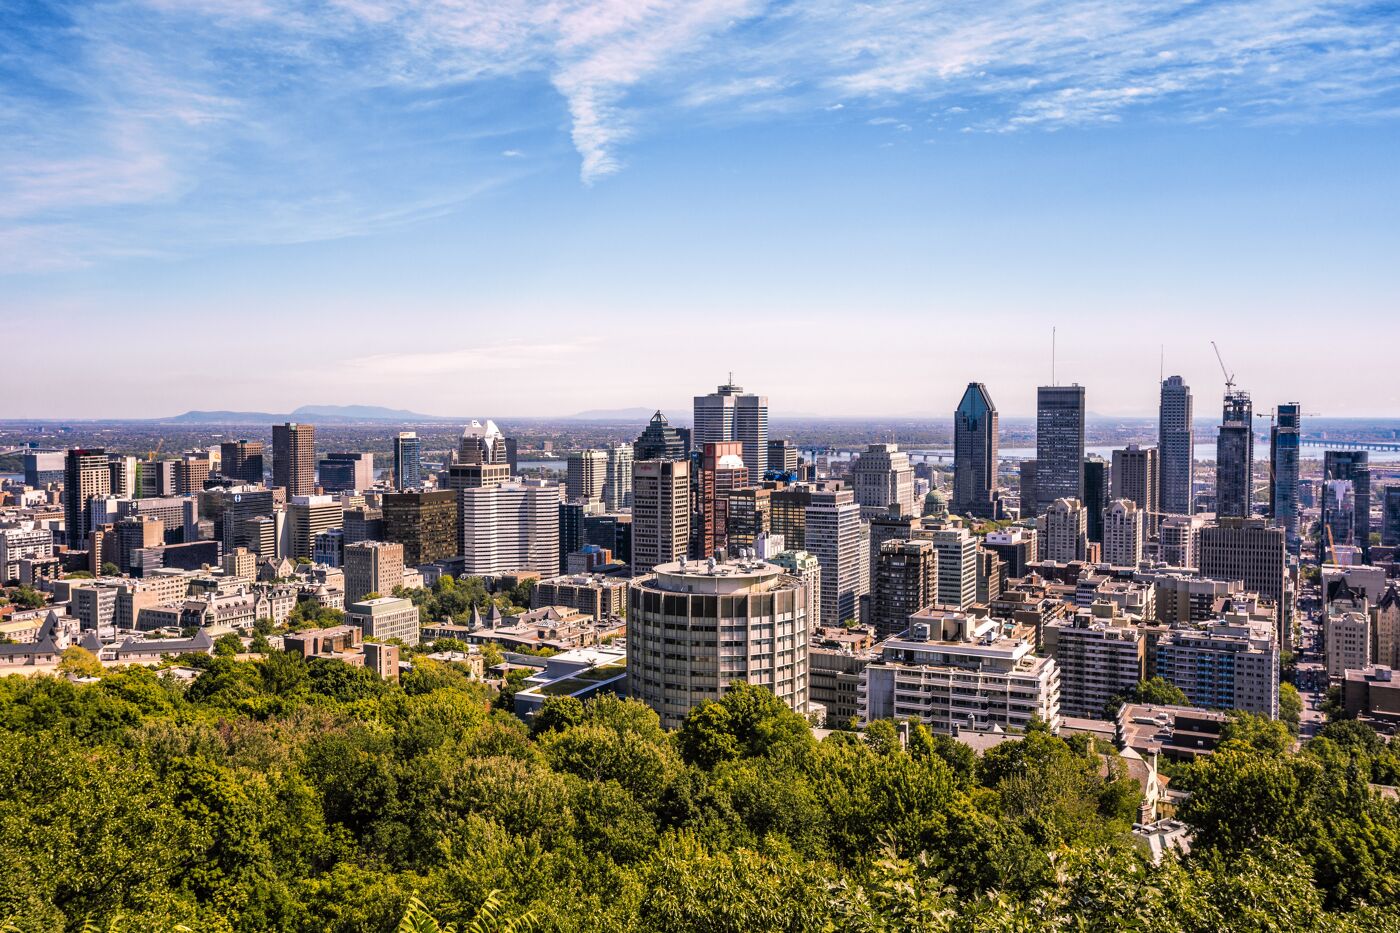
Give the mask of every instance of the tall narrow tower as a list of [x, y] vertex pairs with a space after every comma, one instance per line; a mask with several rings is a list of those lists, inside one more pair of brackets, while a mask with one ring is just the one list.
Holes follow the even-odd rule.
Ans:
[[729, 382], [707, 395], [694, 397], [694, 417], [692, 443], [694, 449], [703, 450], [704, 444], [737, 441], [743, 444], [743, 458], [747, 468], [750, 484], [756, 485], [761, 482], [767, 469], [768, 425], [768, 402], [766, 396], [744, 394], [743, 387], [734, 384], [731, 373]]
[[1295, 402], [1279, 405], [1274, 425], [1271, 430], [1270, 453], [1269, 515], [1285, 530], [1290, 551], [1296, 553], [1300, 547], [1298, 490], [1301, 431], [1300, 416], [1301, 406]]
[[1219, 430], [1217, 449], [1216, 510], [1218, 517], [1249, 517], [1252, 511], [1253, 499], [1252, 473], [1254, 440], [1252, 420], [1252, 403], [1249, 393], [1230, 386], [1225, 394], [1222, 423]]
[[991, 519], [998, 518], [995, 494], [997, 488], [999, 417], [996, 407], [982, 383], [969, 383], [954, 415], [954, 474], [952, 504], [952, 513]]
[[1163, 513], [1189, 515], [1194, 513], [1194, 457], [1193, 402], [1190, 389], [1181, 376], [1175, 375], [1162, 381], [1159, 414], [1159, 507]]
[[1085, 438], [1085, 389], [1078, 385], [1065, 386], [1043, 386], [1038, 389], [1037, 422], [1037, 451], [1035, 479], [1037, 506], [1046, 506], [1060, 498], [1083, 500], [1083, 469]]

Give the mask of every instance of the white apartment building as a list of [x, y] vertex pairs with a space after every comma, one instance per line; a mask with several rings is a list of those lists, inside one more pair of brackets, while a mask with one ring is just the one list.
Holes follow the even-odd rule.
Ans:
[[1034, 718], [1045, 722], [1056, 732], [1061, 722], [1059, 673], [1055, 660], [1036, 656], [1029, 642], [1002, 636], [997, 621], [972, 619], [961, 613], [938, 611], [913, 615], [908, 636], [887, 639], [879, 645], [880, 656], [865, 667], [857, 695], [858, 719], [863, 725], [879, 719], [916, 719], [938, 733], [952, 734], [962, 729], [985, 730], [995, 728], [1024, 730]]
[[464, 572], [468, 575], [492, 575], [521, 570], [533, 570], [544, 576], [556, 575], [559, 564], [559, 515], [560, 489], [558, 485], [538, 485], [519, 483], [507, 483], [495, 486], [459, 490], [459, 513]]

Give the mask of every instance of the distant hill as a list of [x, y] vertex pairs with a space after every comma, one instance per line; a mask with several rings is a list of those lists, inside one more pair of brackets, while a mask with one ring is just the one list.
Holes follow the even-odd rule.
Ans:
[[261, 412], [219, 410], [215, 411], [192, 410], [169, 418], [154, 419], [161, 422], [193, 424], [253, 424], [264, 425], [300, 421], [333, 423], [374, 422], [417, 422], [455, 420], [410, 411], [373, 406], [353, 405], [307, 405], [285, 414]]
[[596, 421], [648, 421], [657, 409], [651, 408], [634, 407], [632, 408], [593, 410], [584, 411], [568, 416], [567, 420]]

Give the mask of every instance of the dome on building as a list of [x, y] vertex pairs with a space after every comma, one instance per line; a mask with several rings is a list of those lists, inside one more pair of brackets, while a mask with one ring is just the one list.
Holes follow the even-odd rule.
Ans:
[[948, 514], [947, 496], [940, 490], [933, 487], [925, 497], [923, 511], [923, 515], [944, 517]]

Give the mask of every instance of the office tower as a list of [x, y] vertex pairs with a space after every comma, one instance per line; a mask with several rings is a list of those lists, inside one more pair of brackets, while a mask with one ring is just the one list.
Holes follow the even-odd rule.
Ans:
[[1038, 524], [1038, 536], [1040, 559], [1045, 560], [1067, 562], [1086, 559], [1088, 512], [1079, 500], [1062, 498], [1050, 503], [1046, 511], [1040, 516]]
[[175, 462], [175, 494], [182, 496], [199, 494], [205, 487], [205, 483], [213, 471], [212, 462], [204, 455], [186, 455]]
[[559, 522], [560, 487], [556, 485], [507, 483], [496, 486], [462, 490], [459, 523], [462, 544], [460, 552], [464, 560], [463, 572], [468, 575], [497, 575], [513, 571], [529, 570], [553, 577], [559, 570], [560, 527]]
[[977, 540], [966, 528], [942, 528], [929, 531], [925, 530], [915, 532], [915, 538], [926, 538], [931, 541], [938, 555], [938, 577], [937, 596], [939, 606], [966, 609], [976, 603], [977, 577]]
[[370, 489], [374, 483], [374, 466], [372, 453], [358, 452], [327, 453], [318, 465], [319, 481], [322, 489], [325, 493], [358, 492]]
[[632, 464], [634, 460], [632, 443], [612, 443], [606, 451], [607, 461], [602, 494], [604, 507], [609, 511], [615, 512], [632, 507]]
[[869, 521], [873, 516], [893, 514], [915, 515], [914, 473], [907, 454], [899, 451], [896, 444], [870, 444], [851, 466], [851, 480], [856, 502], [861, 506], [861, 519]]
[[1278, 699], [1280, 652], [1279, 642], [1267, 625], [1228, 617], [1224, 620], [1206, 623], [1202, 626], [1176, 626], [1158, 640], [1154, 653], [1154, 673], [1181, 689], [1191, 705], [1209, 709], [1239, 710], [1273, 719], [1278, 719]]
[[1150, 537], [1155, 535], [1161, 512], [1158, 501], [1159, 487], [1160, 453], [1158, 449], [1130, 443], [1127, 448], [1114, 450], [1111, 476], [1112, 500], [1126, 499], [1135, 503], [1141, 513], [1145, 532]]
[[1203, 577], [1224, 582], [1242, 581], [1245, 589], [1273, 601], [1278, 608], [1279, 639], [1282, 644], [1291, 644], [1291, 638], [1286, 626], [1291, 623], [1291, 611], [1283, 604], [1289, 594], [1287, 583], [1286, 535], [1283, 529], [1271, 526], [1263, 519], [1237, 519], [1221, 519], [1219, 523], [1201, 528], [1197, 542], [1197, 561], [1200, 573]]
[[656, 566], [654, 575], [631, 583], [627, 624], [627, 671], [630, 696], [652, 707], [666, 728], [678, 728], [695, 705], [724, 696], [733, 680], [765, 687], [780, 700], [798, 713], [808, 713], [808, 651], [811, 622], [807, 617], [807, 587], [780, 567], [758, 561], [709, 564], [704, 561], [684, 564], [669, 562]]
[[1278, 405], [1275, 422], [1271, 429], [1270, 452], [1269, 514], [1285, 531], [1290, 551], [1296, 553], [1300, 546], [1298, 488], [1300, 479], [1299, 464], [1301, 434], [1300, 415], [1301, 407], [1297, 402]]
[[416, 432], [399, 432], [394, 439], [393, 452], [394, 461], [393, 470], [393, 483], [395, 489], [401, 491], [417, 488], [422, 485], [421, 444]]
[[349, 545], [368, 540], [381, 541], [384, 535], [383, 510], [361, 506], [345, 509], [343, 519], [346, 545]]
[[811, 502], [814, 489], [836, 488], [839, 484], [824, 484], [801, 483], [773, 490], [771, 497], [772, 508], [770, 525], [772, 534], [782, 536], [787, 548], [793, 550], [806, 549], [806, 509]]
[[110, 485], [111, 495], [126, 499], [139, 497], [140, 493], [138, 482], [136, 458], [131, 456], [109, 455], [108, 465], [110, 477]]
[[907, 635], [889, 639], [880, 646], [880, 654], [862, 670], [857, 719], [863, 726], [880, 719], [917, 720], [939, 734], [956, 734], [962, 730], [989, 732], [1024, 732], [1035, 720], [1058, 732], [1061, 720], [1060, 679], [1055, 660], [1036, 656], [1031, 643], [1002, 635], [997, 622], [939, 609], [914, 615]]
[[976, 603], [987, 605], [1002, 596], [1006, 583], [1006, 565], [996, 553], [981, 548], [976, 552], [977, 575]]
[[1204, 522], [1193, 515], [1167, 515], [1159, 528], [1158, 561], [1171, 567], [1192, 568], [1197, 567], [1197, 541]]
[[699, 495], [696, 522], [699, 535], [696, 553], [702, 557], [714, 556], [718, 551], [728, 556], [729, 495], [735, 490], [748, 486], [748, 471], [742, 459], [743, 444], [736, 441], [724, 442], [706, 442], [702, 448], [699, 477]]
[[473, 420], [465, 427], [460, 440], [457, 459], [460, 464], [492, 464], [509, 466], [508, 452], [504, 437], [494, 422], [488, 419], [484, 424], [477, 420]]
[[273, 487], [286, 488], [288, 497], [310, 495], [315, 492], [315, 425], [290, 423], [273, 426]]
[[608, 454], [600, 449], [570, 452], [567, 463], [566, 486], [567, 498], [571, 500], [601, 501], [608, 468]]
[[1085, 438], [1085, 390], [1080, 385], [1065, 386], [1043, 386], [1038, 389], [1036, 462], [1035, 481], [1037, 509], [1048, 505], [1056, 499], [1066, 498], [1084, 501], [1083, 470]]
[[746, 486], [728, 492], [728, 519], [727, 536], [730, 553], [737, 554], [741, 548], [754, 548], [760, 536], [771, 534], [772, 502], [773, 489], [764, 487]]
[[791, 440], [783, 439], [773, 439], [768, 442], [768, 471], [773, 472], [792, 474], [798, 470], [800, 457], [798, 449]]
[[457, 493], [451, 490], [425, 490], [414, 492], [390, 493], [383, 496], [384, 530], [385, 539], [403, 545], [405, 566], [414, 567], [451, 557], [458, 553], [458, 516]]
[[504, 443], [506, 454], [506, 462], [512, 476], [518, 475], [519, 470], [518, 465], [518, 440], [514, 437], [504, 437]]
[[671, 427], [667, 418], [658, 410], [652, 417], [647, 427], [638, 438], [633, 448], [634, 462], [649, 460], [684, 460], [688, 455], [690, 444], [676, 428]]
[[138, 465], [140, 497], [147, 498], [173, 496], [177, 494], [176, 471], [176, 461], [172, 459], [163, 460], [147, 460]]
[[1042, 635], [1045, 653], [1053, 658], [1059, 670], [1061, 709], [1064, 715], [1097, 719], [1102, 718], [1109, 700], [1132, 689], [1143, 679], [1145, 663], [1145, 646], [1141, 628], [1120, 619], [1095, 617], [1090, 610], [1081, 610], [1072, 617], [1052, 620], [1044, 626]]
[[1400, 546], [1400, 484], [1385, 487], [1383, 494], [1382, 517], [1382, 544], [1389, 546]]
[[373, 592], [386, 597], [403, 585], [404, 553], [403, 546], [397, 543], [378, 541], [363, 541], [347, 544], [343, 551], [343, 565], [345, 585], [345, 600], [347, 604], [360, 601]]
[[694, 396], [694, 414], [692, 444], [699, 449], [707, 442], [738, 441], [743, 444], [742, 456], [749, 472], [749, 484], [756, 485], [761, 482], [767, 469], [768, 439], [768, 405], [766, 396], [744, 395], [742, 387], [734, 384], [731, 375], [730, 382], [717, 388], [716, 392], [703, 396]]
[[684, 460], [636, 460], [633, 466], [632, 570], [634, 576], [651, 572], [652, 567], [676, 561], [687, 555], [690, 536], [690, 464]]
[[146, 548], [153, 548], [163, 546], [165, 542], [165, 525], [160, 519], [149, 516], [134, 515], [115, 522], [114, 530], [116, 558], [114, 562], [122, 573], [131, 573], [135, 565], [134, 558], [137, 551]]
[[244, 439], [220, 443], [220, 474], [226, 478], [242, 483], [261, 485], [264, 480], [264, 442]]
[[1248, 518], [1252, 513], [1253, 495], [1252, 471], [1254, 438], [1252, 423], [1252, 404], [1249, 393], [1231, 388], [1224, 398], [1223, 418], [1218, 437], [1216, 471], [1216, 512], [1218, 517]]
[[1194, 456], [1193, 401], [1189, 387], [1180, 376], [1173, 375], [1162, 381], [1159, 414], [1159, 500], [1161, 512], [1171, 514], [1194, 515]]
[[1089, 542], [1103, 543], [1103, 513], [1112, 499], [1112, 485], [1114, 478], [1109, 463], [1098, 455], [1088, 455], [1084, 462], [1084, 501], [1087, 521], [1086, 535]]
[[69, 449], [65, 457], [63, 498], [66, 536], [70, 549], [81, 549], [91, 533], [91, 499], [96, 496], [108, 496], [111, 491], [111, 474], [105, 449]]
[[630, 565], [632, 560], [632, 514], [598, 514], [584, 516], [583, 521], [585, 544], [607, 549], [615, 559]]
[[983, 540], [983, 548], [999, 557], [1005, 565], [1007, 577], [1018, 578], [1026, 574], [1028, 564], [1038, 561], [1038, 535], [1036, 529], [1015, 526], [1006, 529], [989, 533]]
[[999, 418], [997, 410], [983, 384], [970, 382], [954, 414], [954, 476], [951, 507], [952, 513], [990, 519], [998, 518], [996, 496], [998, 481]]
[[868, 562], [861, 528], [860, 509], [850, 489], [839, 487], [812, 489], [805, 514], [804, 548], [818, 558], [822, 568], [821, 591], [822, 604], [821, 625], [839, 625], [849, 620], [860, 618], [860, 599], [868, 590], [868, 577], [865, 569]]
[[289, 540], [291, 547], [288, 556], [294, 558], [313, 558], [315, 538], [324, 531], [341, 528], [343, 519], [343, 509], [338, 499], [329, 495], [291, 496], [287, 507]]
[[882, 638], [905, 631], [911, 615], [938, 602], [938, 552], [929, 540], [888, 540], [880, 546], [874, 569], [871, 593], [871, 618], [867, 621], [874, 627], [877, 637]]
[[[569, 556], [575, 554], [588, 545], [587, 521], [589, 517], [602, 514], [603, 510], [601, 503], [579, 499], [559, 501], [557, 509], [558, 515], [558, 573], [567, 573]], [[597, 545], [612, 550], [609, 545]]]
[[1033, 460], [1024, 460], [1019, 463], [1019, 495], [1020, 501], [1019, 514], [1022, 519], [1035, 518], [1038, 513], [1038, 508], [1036, 484], [1036, 472], [1037, 462]]
[[[1363, 562], [1369, 562], [1371, 503], [1369, 453], [1363, 450], [1344, 450], [1340, 451], [1326, 451], [1324, 455], [1322, 511], [1320, 525], [1319, 555], [1330, 553], [1333, 547], [1351, 545], [1360, 548]], [[1332, 533], [1329, 541], [1328, 528]]]
[[509, 465], [502, 463], [470, 462], [453, 462], [448, 465], [445, 486], [451, 490], [460, 490], [493, 487], [507, 482], [511, 479]]
[[1102, 558], [1104, 562], [1116, 567], [1137, 567], [1141, 561], [1145, 534], [1144, 512], [1133, 499], [1119, 498], [1112, 502], [1104, 514], [1104, 532]]
[[23, 452], [24, 482], [31, 487], [39, 488], [55, 483], [62, 483], [64, 479], [65, 455], [62, 451], [36, 451]]
[[871, 576], [869, 590], [873, 593], [873, 584], [881, 547], [885, 542], [893, 540], [909, 540], [915, 537], [915, 532], [923, 527], [923, 516], [899, 515], [887, 513], [882, 515], [876, 514], [867, 524], [867, 539], [868, 553], [867, 564]]

